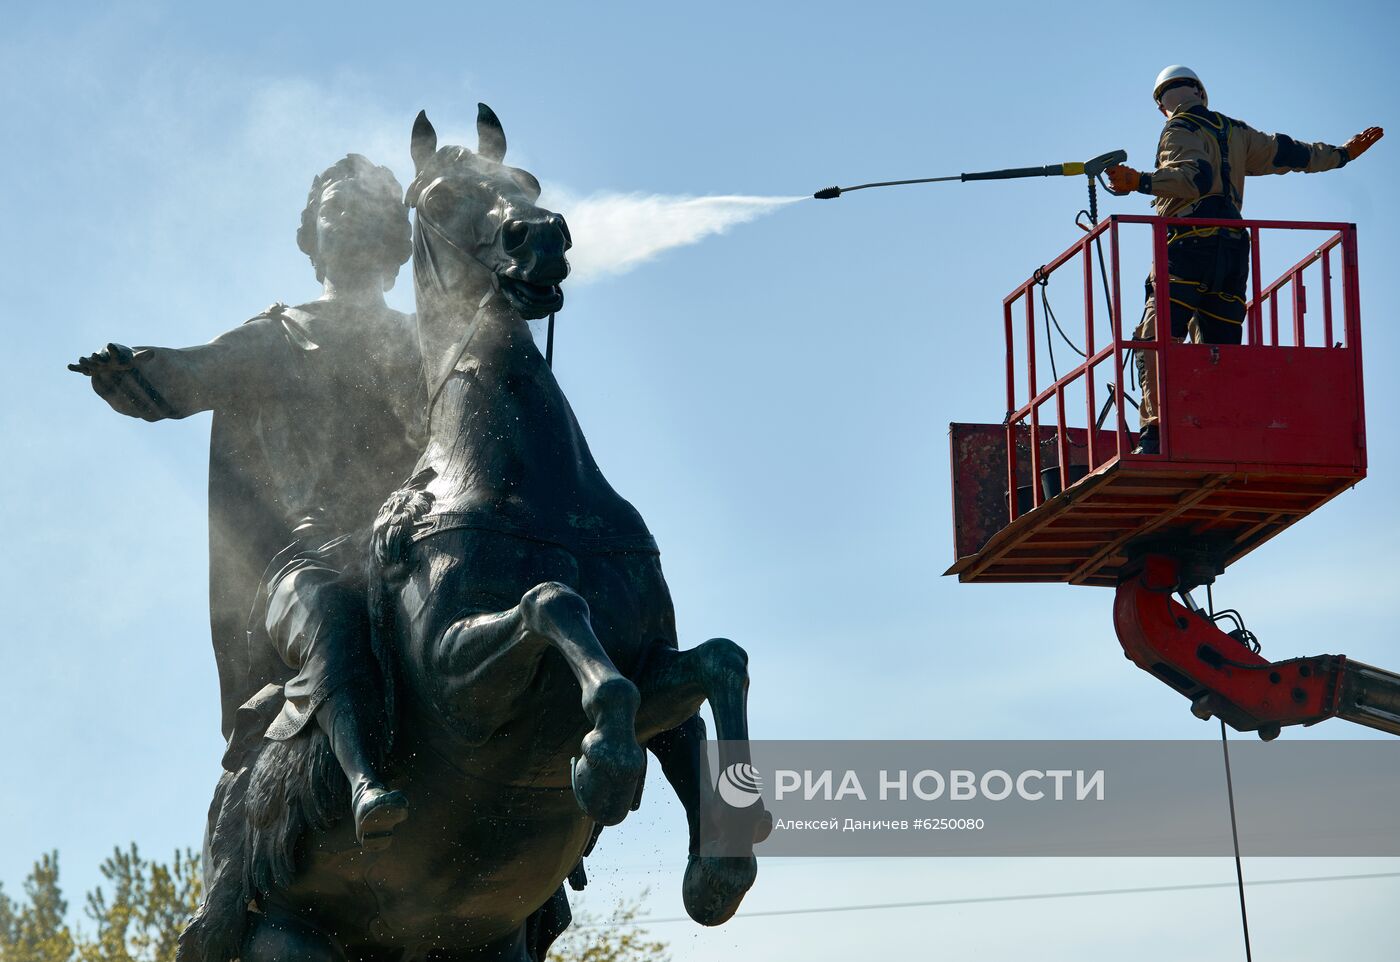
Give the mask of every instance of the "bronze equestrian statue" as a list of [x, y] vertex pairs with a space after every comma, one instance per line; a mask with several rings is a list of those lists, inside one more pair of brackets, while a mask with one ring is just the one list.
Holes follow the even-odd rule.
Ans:
[[[770, 828], [761, 804], [719, 820], [698, 709], [710, 700], [724, 766], [747, 761], [746, 656], [736, 644], [720, 638], [681, 652], [657, 549], [639, 514], [603, 479], [562, 391], [529, 333], [528, 322], [560, 309], [570, 240], [563, 218], [536, 205], [540, 186], [529, 173], [503, 164], [506, 142], [498, 119], [482, 104], [478, 118], [478, 151], [443, 146], [422, 113], [413, 129], [413, 247], [420, 365], [413, 387], [425, 404], [426, 441], [408, 482], [390, 495], [367, 532], [324, 527], [285, 555], [286, 562], [338, 572], [337, 585], [363, 595], [367, 658], [353, 659], [370, 678], [381, 725], [367, 750], [369, 765], [403, 801], [385, 807], [406, 816], [357, 839], [349, 788], [323, 724], [305, 726], [290, 738], [247, 737], [289, 711], [274, 682], [234, 711], [231, 745], [210, 817], [208, 896], [181, 941], [182, 960], [478, 960], [538, 962], [570, 918], [562, 883], [583, 884], [582, 859], [603, 826], [615, 824], [639, 803], [646, 748], [654, 754], [687, 810], [691, 846], [682, 895], [691, 917], [711, 926], [730, 918], [756, 875], [752, 847]], [[119, 350], [91, 363], [141, 372], [141, 359]], [[260, 575], [257, 607], [264, 621], [278, 571]], [[161, 404], [155, 378], [142, 378], [125, 392]], [[346, 401], [384, 407], [384, 394], [370, 389]], [[349, 545], [366, 560], [359, 567], [342, 564]], [[313, 543], [334, 532], [341, 544]]]

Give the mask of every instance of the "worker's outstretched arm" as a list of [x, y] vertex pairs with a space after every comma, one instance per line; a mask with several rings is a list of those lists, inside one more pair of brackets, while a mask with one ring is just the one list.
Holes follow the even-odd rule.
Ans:
[[1294, 172], [1318, 172], [1336, 169], [1355, 159], [1384, 135], [1380, 127], [1372, 127], [1354, 137], [1341, 147], [1319, 142], [1311, 143], [1298, 141], [1285, 134], [1266, 134], [1242, 124], [1246, 137], [1246, 174], [1253, 176]]

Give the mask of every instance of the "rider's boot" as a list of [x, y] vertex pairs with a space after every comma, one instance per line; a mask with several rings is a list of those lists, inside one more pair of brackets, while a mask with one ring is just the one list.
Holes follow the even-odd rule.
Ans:
[[366, 750], [367, 718], [351, 686], [346, 686], [332, 693], [315, 713], [316, 721], [328, 736], [333, 752], [350, 783], [357, 839], [365, 849], [380, 850], [389, 846], [394, 828], [408, 817], [408, 802], [400, 791], [386, 789]]

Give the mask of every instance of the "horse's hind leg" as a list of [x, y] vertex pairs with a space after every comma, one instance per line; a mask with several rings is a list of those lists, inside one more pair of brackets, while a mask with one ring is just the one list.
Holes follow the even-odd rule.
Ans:
[[582, 707], [592, 727], [582, 740], [581, 753], [572, 773], [575, 794], [586, 814], [603, 825], [619, 824], [630, 810], [646, 760], [636, 738], [636, 717], [640, 701], [638, 688], [618, 671], [592, 629], [587, 603], [577, 592], [558, 582], [544, 582], [526, 592], [518, 606], [503, 613], [467, 617], [451, 625], [442, 639], [443, 664], [452, 672], [451, 688], [462, 695], [465, 719], [483, 739], [516, 714], [515, 693], [525, 690], [545, 650], [552, 647], [564, 657], [582, 689]]
[[720, 744], [720, 767], [749, 763], [747, 708], [747, 656], [739, 646], [726, 639], [713, 639], [687, 652], [658, 646], [647, 661], [640, 683], [644, 700], [637, 728], [660, 762], [666, 776], [686, 810], [690, 831], [690, 854], [683, 886], [683, 899], [690, 917], [704, 925], [718, 925], [732, 916], [755, 879], [757, 865], [751, 848], [771, 831], [771, 818], [759, 799], [740, 812], [727, 810], [722, 821], [715, 818], [724, 802], [716, 796], [705, 752], [705, 725], [697, 713], [703, 701], [710, 701]]

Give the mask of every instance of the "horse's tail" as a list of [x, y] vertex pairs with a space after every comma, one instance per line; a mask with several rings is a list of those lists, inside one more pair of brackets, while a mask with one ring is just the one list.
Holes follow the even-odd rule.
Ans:
[[254, 896], [290, 886], [294, 877], [296, 844], [305, 832], [327, 830], [350, 808], [349, 786], [331, 750], [328, 738], [317, 724], [284, 741], [265, 741], [251, 772], [246, 791], [246, 817], [244, 822], [247, 850], [244, 885]]
[[204, 877], [205, 897], [178, 939], [176, 962], [227, 962], [238, 957], [245, 932], [250, 895], [246, 883], [247, 834], [245, 828], [245, 794], [251, 771], [245, 767], [236, 773], [224, 772], [216, 789], [212, 805], [204, 853]]
[[206, 844], [205, 898], [178, 940], [177, 962], [228, 962], [238, 957], [246, 931], [249, 902], [291, 883], [295, 872], [295, 845], [305, 831], [326, 829], [349, 807], [349, 790], [323, 732], [314, 725], [288, 741], [263, 741], [254, 759], [235, 773], [224, 773], [216, 791], [213, 816]]

